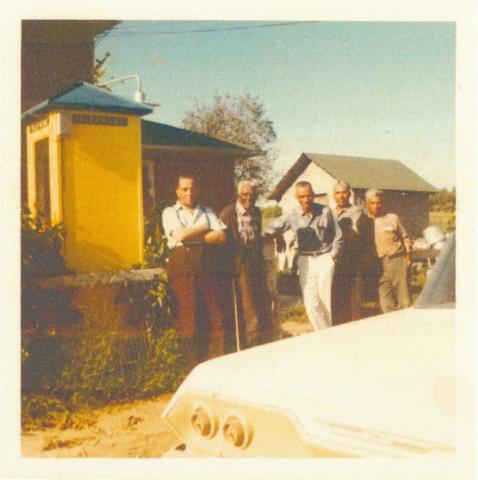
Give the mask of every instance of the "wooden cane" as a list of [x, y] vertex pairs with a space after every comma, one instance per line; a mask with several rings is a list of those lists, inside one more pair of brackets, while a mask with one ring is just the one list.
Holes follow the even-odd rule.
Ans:
[[236, 347], [236, 351], [240, 351], [240, 335], [239, 328], [238, 307], [237, 301], [236, 286], [236, 281], [235, 276], [233, 276], [232, 281], [232, 289], [233, 295], [234, 311], [235, 325]]

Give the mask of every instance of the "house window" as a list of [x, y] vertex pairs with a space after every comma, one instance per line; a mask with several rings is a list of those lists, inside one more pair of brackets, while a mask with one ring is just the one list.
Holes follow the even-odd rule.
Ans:
[[34, 147], [35, 163], [36, 204], [37, 214], [42, 216], [47, 223], [49, 223], [51, 219], [50, 196], [50, 185], [49, 162], [49, 139], [46, 138], [36, 142]]

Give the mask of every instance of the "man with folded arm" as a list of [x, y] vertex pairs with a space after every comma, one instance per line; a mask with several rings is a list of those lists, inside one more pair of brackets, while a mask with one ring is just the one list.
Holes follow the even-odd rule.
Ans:
[[189, 367], [193, 367], [202, 360], [224, 354], [224, 310], [221, 302], [220, 293], [215, 276], [214, 251], [215, 245], [226, 243], [225, 226], [210, 208], [198, 203], [199, 188], [194, 177], [186, 173], [179, 176], [176, 190], [177, 200], [176, 204], [164, 209], [162, 217], [164, 230], [171, 253], [167, 264], [168, 282], [176, 298], [177, 304], [177, 328], [181, 345]]

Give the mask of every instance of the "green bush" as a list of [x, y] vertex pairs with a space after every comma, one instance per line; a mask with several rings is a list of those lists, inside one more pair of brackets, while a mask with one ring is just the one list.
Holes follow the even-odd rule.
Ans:
[[71, 422], [71, 413], [66, 406], [64, 402], [50, 395], [37, 394], [35, 395], [25, 395], [23, 394], [21, 398], [22, 406], [22, 428], [30, 430], [37, 429], [55, 427], [67, 427]]
[[167, 329], [156, 337], [149, 335], [133, 337], [125, 337], [114, 334], [69, 338], [61, 338], [53, 336], [33, 336], [22, 339], [22, 424], [25, 429], [52, 426], [53, 421], [62, 426], [72, 423], [70, 416], [87, 408], [98, 407], [108, 404], [147, 398], [176, 390], [186, 375], [185, 364], [180, 353], [177, 333], [172, 329]]
[[117, 301], [128, 306], [128, 312], [125, 316], [125, 320], [133, 325], [140, 326], [144, 326], [146, 330], [156, 334], [161, 331], [172, 327], [175, 310], [175, 300], [170, 288], [165, 274], [157, 274], [152, 281], [146, 282], [125, 282], [119, 290], [117, 297]]
[[21, 217], [21, 268], [22, 278], [32, 278], [59, 275], [68, 273], [62, 254], [62, 250], [64, 241], [64, 231], [61, 225], [50, 226], [41, 215], [33, 217], [28, 210], [23, 210]]
[[69, 273], [66, 268], [62, 252], [64, 240], [64, 231], [61, 225], [50, 226], [41, 215], [34, 217], [27, 210], [23, 210], [21, 218], [21, 312], [22, 327], [26, 329], [31, 328], [41, 331], [46, 331], [55, 327], [56, 318], [65, 323], [77, 321], [82, 315], [76, 309], [72, 308], [72, 291], [63, 288], [53, 289], [40, 289], [32, 288], [32, 283], [36, 279], [65, 274]]
[[164, 268], [166, 265], [166, 261], [169, 255], [169, 250], [167, 246], [167, 239], [162, 233], [162, 222], [161, 217], [165, 206], [164, 202], [159, 202], [145, 221], [144, 226], [144, 259], [143, 264], [136, 266], [139, 268]]

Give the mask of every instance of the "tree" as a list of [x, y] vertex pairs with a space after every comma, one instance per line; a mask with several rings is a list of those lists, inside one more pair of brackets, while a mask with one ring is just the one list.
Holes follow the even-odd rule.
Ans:
[[456, 209], [456, 191], [454, 186], [450, 192], [445, 188], [443, 188], [429, 197], [431, 210], [437, 211], [441, 211], [454, 212]]
[[274, 206], [261, 208], [262, 218], [262, 223], [263, 227], [265, 227], [275, 219], [283, 214], [281, 207], [277, 205]]
[[276, 156], [272, 143], [277, 140], [272, 121], [266, 118], [264, 108], [259, 98], [248, 95], [233, 97], [229, 95], [221, 96], [215, 96], [211, 104], [198, 103], [194, 109], [186, 113], [182, 123], [184, 127], [191, 130], [209, 135], [216, 138], [243, 146], [253, 150], [263, 150], [264, 155], [246, 159], [241, 159], [236, 162], [236, 179], [254, 178], [258, 183], [259, 189], [263, 191], [271, 179], [272, 171], [272, 163]]
[[110, 57], [110, 53], [106, 52], [104, 56], [100, 59], [96, 58], [94, 67], [93, 72], [93, 78], [94, 84], [99, 85], [101, 82], [102, 77], [107, 73], [106, 61]]

